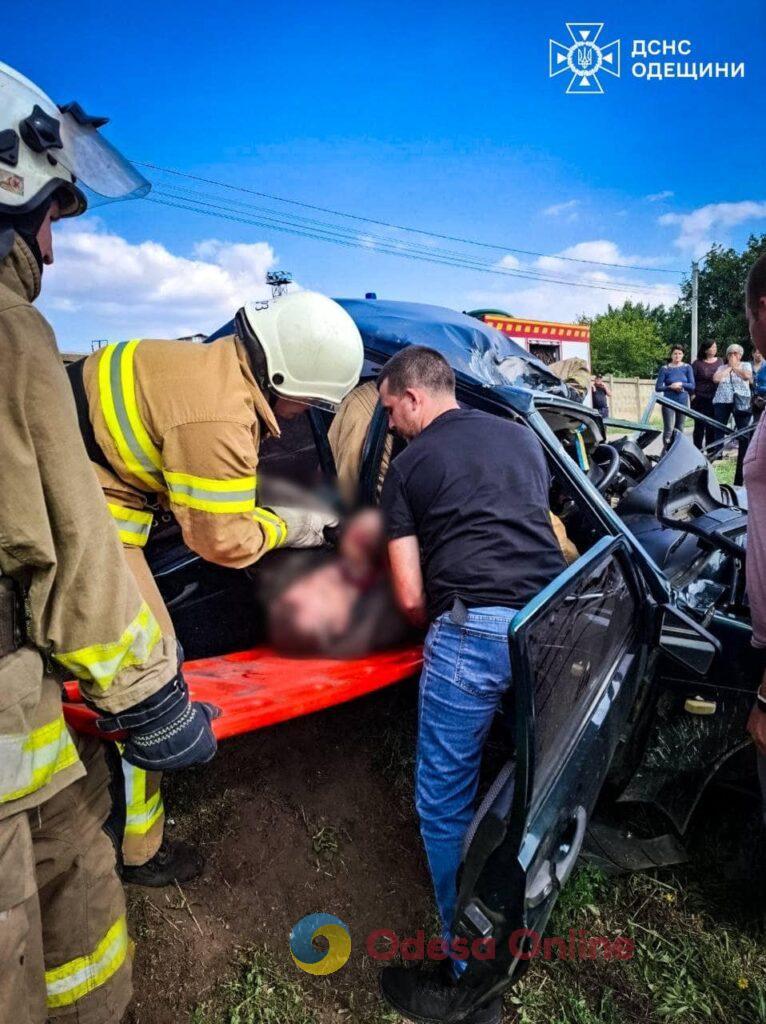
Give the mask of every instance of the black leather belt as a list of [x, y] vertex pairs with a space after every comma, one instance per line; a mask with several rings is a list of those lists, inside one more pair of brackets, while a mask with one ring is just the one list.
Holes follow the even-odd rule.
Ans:
[[25, 626], [24, 608], [22, 599], [16, 584], [10, 578], [0, 576], [0, 658], [5, 657], [19, 649], [24, 642]]

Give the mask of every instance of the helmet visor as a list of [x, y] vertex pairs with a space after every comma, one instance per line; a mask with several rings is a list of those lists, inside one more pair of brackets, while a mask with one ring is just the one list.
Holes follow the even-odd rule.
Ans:
[[89, 205], [96, 205], [111, 201], [128, 198], [141, 198], [150, 192], [151, 185], [135, 167], [92, 125], [78, 123], [72, 113], [60, 113], [63, 149], [54, 151], [55, 158], [75, 177], [77, 184], [88, 193]]

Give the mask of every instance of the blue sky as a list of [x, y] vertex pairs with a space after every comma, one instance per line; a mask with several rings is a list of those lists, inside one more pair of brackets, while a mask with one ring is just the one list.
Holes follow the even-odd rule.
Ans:
[[[677, 278], [651, 272], [650, 267], [687, 267], [692, 256], [711, 240], [740, 245], [751, 231], [766, 231], [766, 202], [759, 119], [766, 82], [766, 5], [760, 0], [614, 4], [489, 2], [276, 4], [175, 2], [106, 3], [71, 6], [42, 2], [31, 20], [20, 6], [5, 14], [5, 37], [15, 44], [3, 57], [61, 101], [78, 98], [88, 110], [112, 117], [106, 133], [129, 157], [364, 216], [509, 246], [504, 267], [572, 278], [569, 285], [536, 282], [391, 257], [376, 250], [368, 235], [383, 235], [393, 244], [410, 237], [345, 220], [367, 246], [352, 249], [139, 201], [108, 206], [64, 229], [43, 302], [64, 347], [83, 347], [89, 338], [213, 329], [233, 304], [256, 293], [268, 265], [290, 268], [301, 285], [337, 295], [364, 294], [435, 302], [462, 308], [496, 304], [522, 315], [566, 319], [624, 298], [671, 299]], [[566, 96], [566, 76], [548, 77], [548, 38], [567, 41], [566, 21], [605, 22], [601, 43], [622, 40], [622, 77], [603, 77], [604, 96]], [[630, 43], [633, 38], [691, 39], [691, 60], [747, 62], [745, 79], [644, 81], [630, 76]], [[513, 248], [638, 264], [647, 269], [629, 270], [545, 261], [510, 253]], [[475, 250], [439, 242], [493, 265], [503, 259], [503, 250]], [[574, 287], [581, 282], [605, 284], [603, 291]]]

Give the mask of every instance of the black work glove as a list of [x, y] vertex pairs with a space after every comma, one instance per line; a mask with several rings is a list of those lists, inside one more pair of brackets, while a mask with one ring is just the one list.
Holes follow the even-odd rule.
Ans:
[[180, 667], [178, 674], [160, 690], [137, 705], [117, 714], [105, 715], [97, 721], [98, 729], [109, 732], [122, 730], [128, 733], [122, 756], [130, 763], [145, 770], [168, 772], [207, 762], [216, 754], [217, 742], [210, 723], [220, 715], [220, 710], [212, 704], [190, 701], [188, 688]]

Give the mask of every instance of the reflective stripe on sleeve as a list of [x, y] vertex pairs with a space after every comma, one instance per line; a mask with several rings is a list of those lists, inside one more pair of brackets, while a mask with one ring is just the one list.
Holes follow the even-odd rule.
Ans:
[[56, 660], [81, 680], [95, 683], [102, 690], [108, 690], [119, 672], [131, 666], [144, 664], [161, 637], [161, 630], [159, 624], [146, 603], [142, 602], [139, 611], [117, 642], [92, 645], [75, 651], [55, 654]]
[[42, 788], [59, 772], [77, 763], [79, 759], [77, 751], [66, 726], [64, 719], [62, 714], [51, 722], [39, 727], [24, 735], [0, 735], [0, 803], [6, 803], [25, 796]]
[[106, 503], [117, 527], [120, 540], [124, 544], [141, 547], [146, 545], [153, 522], [153, 513], [146, 512], [125, 507], [111, 503]]
[[106, 346], [99, 362], [99, 394], [102, 409], [109, 432], [128, 471], [153, 491], [164, 491], [161, 454], [151, 440], [140, 418], [135, 392], [134, 355], [139, 339]]
[[283, 545], [287, 539], [287, 526], [284, 520], [269, 510], [259, 507], [254, 509], [254, 519], [262, 528], [266, 537], [267, 542], [267, 546], [269, 550]]
[[164, 814], [164, 807], [160, 788], [153, 795], [147, 798], [147, 776], [145, 771], [130, 764], [123, 759], [122, 764], [125, 785], [126, 811], [125, 834], [145, 836]]
[[47, 995], [47, 1004], [49, 1009], [70, 1006], [102, 985], [117, 972], [125, 960], [128, 950], [128, 935], [125, 915], [121, 915], [109, 929], [92, 952], [45, 972]]
[[215, 514], [227, 514], [251, 512], [255, 509], [255, 496], [256, 480], [255, 475], [232, 479], [217, 479], [201, 477], [179, 472], [165, 472], [165, 478], [171, 503]]

